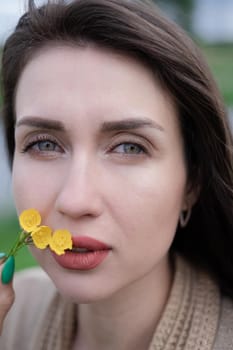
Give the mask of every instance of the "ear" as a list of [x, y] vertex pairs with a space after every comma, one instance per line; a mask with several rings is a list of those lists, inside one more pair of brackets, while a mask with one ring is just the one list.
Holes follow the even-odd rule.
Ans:
[[195, 203], [197, 202], [200, 192], [200, 188], [199, 186], [195, 186], [187, 185], [186, 191], [184, 197], [182, 208], [182, 211], [186, 211], [192, 208]]

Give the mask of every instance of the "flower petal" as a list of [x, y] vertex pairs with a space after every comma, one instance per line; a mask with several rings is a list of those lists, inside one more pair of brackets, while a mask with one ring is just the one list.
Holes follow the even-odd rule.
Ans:
[[38, 211], [34, 209], [29, 209], [22, 212], [19, 217], [19, 222], [21, 227], [27, 232], [31, 232], [37, 228], [37, 226], [39, 226], [41, 222], [41, 217]]
[[53, 250], [57, 255], [61, 255], [64, 254], [66, 249], [72, 249], [72, 238], [70, 232], [67, 230], [56, 230], [53, 235], [51, 240], [49, 244], [52, 251]]
[[46, 226], [40, 226], [40, 227], [34, 230], [31, 234], [32, 239], [35, 246], [40, 249], [44, 249], [49, 245], [52, 238], [52, 231], [50, 227]]

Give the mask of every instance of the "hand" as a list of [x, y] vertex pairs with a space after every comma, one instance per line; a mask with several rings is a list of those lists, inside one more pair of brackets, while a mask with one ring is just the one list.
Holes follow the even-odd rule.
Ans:
[[0, 336], [1, 334], [4, 320], [6, 316], [14, 302], [15, 294], [13, 289], [13, 285], [12, 281], [14, 272], [14, 257], [12, 256], [6, 259], [4, 254], [0, 253], [0, 277], [1, 275], [0, 282]]

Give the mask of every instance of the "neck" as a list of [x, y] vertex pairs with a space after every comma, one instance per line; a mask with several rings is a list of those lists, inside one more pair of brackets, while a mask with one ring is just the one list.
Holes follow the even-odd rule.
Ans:
[[136, 281], [120, 291], [107, 300], [103, 300], [95, 303], [78, 305], [78, 329], [74, 349], [89, 350], [104, 349], [119, 350], [137, 350], [148, 349], [151, 340], [157, 324], [160, 318], [167, 300], [171, 286], [172, 280], [172, 271], [168, 260], [166, 260], [142, 279]]

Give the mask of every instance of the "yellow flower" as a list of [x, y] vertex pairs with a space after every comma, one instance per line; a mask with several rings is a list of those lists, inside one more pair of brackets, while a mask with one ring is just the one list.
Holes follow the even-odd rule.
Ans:
[[31, 208], [22, 212], [19, 217], [19, 221], [20, 225], [23, 229], [18, 238], [17, 241], [11, 249], [7, 257], [11, 256], [15, 256], [18, 251], [24, 246], [31, 244], [33, 242], [36, 247], [40, 249], [44, 249], [49, 246], [56, 254], [61, 255], [65, 253], [65, 250], [72, 249], [72, 236], [68, 230], [56, 230], [53, 235], [52, 229], [47, 226], [41, 226], [41, 221], [42, 221], [40, 213], [35, 209]]
[[46, 226], [40, 226], [40, 227], [34, 230], [31, 234], [31, 236], [35, 246], [40, 249], [44, 249], [49, 245], [52, 238], [52, 230], [50, 227]]
[[49, 244], [52, 251], [53, 250], [57, 255], [61, 255], [64, 254], [66, 249], [72, 249], [72, 240], [70, 232], [67, 230], [56, 230], [53, 235], [51, 240]]
[[31, 232], [33, 231], [40, 225], [41, 221], [41, 217], [38, 211], [34, 209], [29, 209], [22, 212], [19, 217], [20, 226], [27, 232]]

